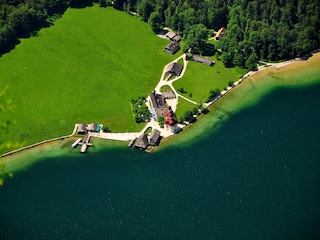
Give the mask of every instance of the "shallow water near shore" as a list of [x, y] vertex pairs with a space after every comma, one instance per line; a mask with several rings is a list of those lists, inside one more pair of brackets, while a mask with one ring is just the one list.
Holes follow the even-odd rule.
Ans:
[[[320, 239], [320, 227], [320, 150], [318, 146], [320, 135], [320, 84], [298, 88], [280, 88], [271, 92], [264, 87], [255, 87], [250, 98], [249, 94], [235, 105], [238, 91], [231, 92], [230, 95], [210, 109], [210, 113], [176, 137], [166, 141], [160, 149], [151, 154], [127, 148], [126, 144], [106, 141], [93, 141], [94, 146], [85, 156], [70, 148], [72, 141], [68, 140], [26, 151], [20, 161], [34, 159], [31, 165], [20, 168], [12, 179], [8, 179], [0, 190], [0, 239], [182, 239]], [[250, 107], [244, 107], [254, 100]]]

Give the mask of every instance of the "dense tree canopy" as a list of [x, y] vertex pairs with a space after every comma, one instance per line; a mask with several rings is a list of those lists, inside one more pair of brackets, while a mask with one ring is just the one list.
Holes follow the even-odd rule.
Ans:
[[0, 54], [12, 47], [16, 44], [17, 38], [29, 36], [31, 34], [36, 30], [48, 24], [47, 20], [51, 16], [58, 13], [62, 13], [71, 2], [69, 2], [66, 0], [0, 0]]
[[190, 27], [184, 30], [184, 40], [186, 44], [186, 48], [188, 49], [190, 48], [195, 49], [199, 49], [201, 53], [201, 50], [205, 47], [203, 47], [207, 39], [207, 28], [202, 24], [193, 24], [195, 25], [190, 25]]
[[[248, 67], [253, 59], [275, 60], [286, 59], [300, 56], [320, 47], [320, 33], [318, 29], [320, 25], [320, 9], [319, 0], [195, 0], [74, 0], [0, 0], [0, 54], [16, 43], [17, 38], [29, 35], [47, 23], [50, 16], [62, 13], [68, 7], [81, 7], [90, 5], [97, 1], [102, 7], [113, 4], [115, 8], [129, 12], [137, 12], [144, 21], [149, 22], [153, 30], [157, 31], [160, 27], [167, 26], [182, 34], [188, 47], [200, 48], [203, 42], [202, 30], [207, 29], [217, 30], [222, 27], [227, 27], [227, 35], [219, 40], [218, 48], [229, 53], [227, 60], [237, 66]], [[200, 27], [199, 33], [197, 27]]]

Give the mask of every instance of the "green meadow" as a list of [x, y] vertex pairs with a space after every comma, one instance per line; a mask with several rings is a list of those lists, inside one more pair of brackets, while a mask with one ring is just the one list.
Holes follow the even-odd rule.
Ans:
[[184, 116], [187, 111], [191, 111], [195, 108], [198, 108], [198, 105], [196, 105], [187, 101], [184, 99], [180, 97], [178, 99], [178, 103], [177, 107], [176, 112], [175, 111], [178, 121], [181, 117], [185, 117]]
[[246, 69], [242, 69], [237, 67], [231, 68], [224, 68], [222, 61], [215, 59], [217, 58], [211, 57], [215, 62], [214, 66], [209, 66], [199, 63], [190, 61], [187, 66], [187, 69], [184, 76], [179, 80], [173, 83], [173, 85], [177, 90], [183, 88], [185, 92], [182, 95], [198, 103], [205, 103], [209, 95], [210, 89], [214, 90], [217, 88], [221, 91], [225, 88], [227, 88], [230, 81], [234, 82], [243, 76], [247, 71]]
[[[105, 124], [113, 131], [138, 131], [144, 126], [136, 124], [132, 115], [130, 104], [130, 99], [143, 95], [147, 95], [153, 90], [160, 78], [164, 66], [176, 57], [163, 52], [163, 48], [167, 45], [168, 41], [158, 38], [152, 31], [149, 25], [126, 13], [109, 8], [101, 8], [95, 6], [82, 9], [68, 9], [63, 16], [55, 21], [53, 26], [40, 30], [37, 36], [26, 39], [21, 39], [21, 43], [13, 50], [0, 58], [0, 70], [1, 74], [0, 83], [1, 88], [9, 87], [4, 98], [11, 101], [14, 108], [11, 112], [1, 112], [0, 123], [8, 119], [12, 122], [7, 135], [6, 142], [18, 143], [22, 146], [59, 136], [71, 133], [75, 123], [83, 123], [96, 122]], [[11, 149], [0, 150], [4, 152]]]

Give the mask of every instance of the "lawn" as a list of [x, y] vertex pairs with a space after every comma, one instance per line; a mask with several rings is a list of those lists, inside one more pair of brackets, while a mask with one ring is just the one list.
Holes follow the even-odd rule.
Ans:
[[190, 61], [187, 66], [187, 69], [184, 76], [173, 84], [175, 89], [179, 89], [183, 88], [186, 93], [182, 94], [184, 96], [196, 102], [200, 103], [204, 103], [207, 99], [210, 89], [215, 90], [217, 87], [221, 92], [224, 88], [228, 87], [228, 83], [231, 81], [233, 82], [242, 77], [247, 71], [243, 69], [237, 67], [233, 68], [225, 68], [222, 62], [212, 58], [216, 62], [214, 66], [209, 66], [199, 63]]
[[184, 116], [187, 111], [191, 111], [195, 108], [198, 108], [198, 106], [192, 103], [191, 103], [180, 97], [178, 99], [178, 103], [176, 112], [176, 116], [178, 120], [179, 121], [181, 117], [185, 117]]
[[130, 99], [149, 94], [159, 81], [164, 66], [178, 56], [163, 53], [163, 49], [169, 42], [157, 37], [152, 31], [149, 25], [126, 13], [109, 8], [101, 8], [95, 6], [82, 9], [68, 9], [62, 17], [55, 22], [53, 26], [41, 30], [37, 37], [32, 37], [28, 39], [21, 39], [21, 43], [13, 50], [0, 58], [0, 69], [1, 75], [0, 86], [9, 86], [5, 98], [10, 99], [15, 107], [12, 112], [1, 112], [0, 123], [8, 119], [12, 121], [6, 140], [24, 145], [28, 145], [43, 140], [71, 133], [75, 123], [85, 123], [96, 122], [105, 124], [113, 131], [135, 131], [140, 130], [142, 126], [136, 124], [131, 112]]

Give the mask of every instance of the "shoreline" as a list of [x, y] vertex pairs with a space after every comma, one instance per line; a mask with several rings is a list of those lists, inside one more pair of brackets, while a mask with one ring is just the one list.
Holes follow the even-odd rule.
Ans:
[[[167, 147], [168, 143], [176, 145], [183, 144], [189, 144], [187, 140], [191, 137], [196, 138], [206, 134], [208, 128], [212, 128], [219, 129], [223, 123], [230, 115], [257, 104], [261, 100], [270, 92], [279, 88], [293, 88], [308, 87], [314, 85], [320, 84], [320, 70], [319, 66], [320, 62], [320, 53], [315, 53], [312, 57], [307, 60], [295, 61], [290, 60], [283, 63], [275, 64], [273, 65], [248, 74], [251, 74], [246, 79], [239, 84], [228, 91], [224, 95], [224, 97], [220, 97], [207, 108], [212, 117], [206, 117], [207, 114], [201, 114], [197, 116], [195, 123], [192, 123], [186, 126], [186, 130], [178, 134], [183, 136], [175, 138], [175, 142], [171, 142], [173, 138], [168, 138], [162, 143], [162, 147]], [[202, 125], [198, 125], [198, 121], [202, 121]]]
[[[295, 71], [300, 70], [299, 72], [301, 73], [301, 68], [309, 67], [308, 71], [311, 71], [312, 66], [317, 67], [316, 64], [320, 63], [320, 53], [314, 53], [313, 56], [306, 60], [300, 60], [298, 61], [294, 60], [290, 60], [285, 62], [274, 64], [269, 65], [271, 66], [264, 66], [258, 70], [249, 72], [240, 79], [236, 81], [232, 87], [228, 87], [227, 90], [222, 91], [220, 95], [204, 105], [209, 110], [215, 106], [215, 104], [221, 102], [217, 100], [224, 99], [222, 97], [238, 91], [231, 91], [238, 88], [238, 86], [255, 83], [259, 82], [260, 79], [269, 76], [285, 74], [293, 75]], [[77, 128], [77, 124], [76, 123], [73, 132], [69, 135], [59, 137], [47, 140], [42, 141], [38, 143], [33, 144], [1, 155], [3, 162], [7, 162], [6, 160], [11, 156], [15, 155], [28, 149], [36, 148], [45, 145], [53, 143], [57, 141], [72, 137], [75, 133]], [[164, 139], [164, 143], [171, 142], [172, 136], [171, 136]], [[288, 86], [297, 85], [295, 81], [293, 85], [290, 79], [286, 85]], [[195, 124], [188, 124], [182, 127], [187, 128]], [[204, 115], [206, 114], [199, 114], [194, 117], [198, 118]], [[287, 81], [282, 80], [282, 84]], [[305, 85], [304, 80], [301, 84]], [[273, 88], [279, 86], [270, 86]], [[158, 146], [155, 150], [160, 148]]]
[[51, 139], [41, 141], [37, 143], [20, 148], [3, 154], [2, 153], [1, 158], [3, 158], [12, 155], [13, 155], [22, 151], [32, 148], [40, 146], [48, 143], [53, 142], [60, 140], [64, 140], [64, 139], [72, 137], [75, 133], [77, 129], [78, 125], [79, 124], [75, 124], [75, 126], [73, 132], [69, 135], [58, 137]]

